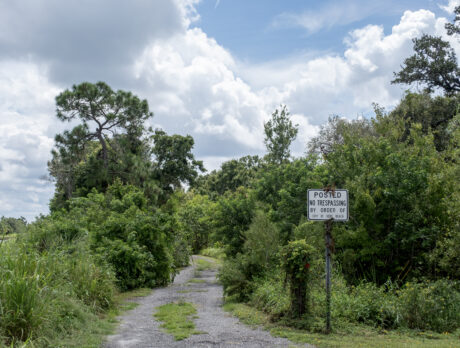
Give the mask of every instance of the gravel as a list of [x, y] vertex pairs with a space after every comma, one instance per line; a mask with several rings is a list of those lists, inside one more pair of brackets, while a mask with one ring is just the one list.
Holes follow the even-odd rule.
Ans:
[[[132, 310], [125, 313], [119, 318], [120, 324], [117, 333], [108, 337], [104, 347], [109, 348], [134, 347], [139, 348], [162, 347], [291, 347], [296, 345], [286, 339], [272, 337], [268, 332], [261, 329], [253, 329], [241, 323], [229, 313], [224, 312], [222, 308], [223, 292], [222, 286], [216, 283], [216, 270], [195, 271], [196, 266], [193, 261], [191, 266], [187, 267], [177, 275], [173, 284], [167, 287], [155, 289], [151, 294], [145, 297], [136, 299], [139, 306]], [[172, 336], [162, 331], [160, 327], [161, 323], [155, 320], [153, 316], [158, 306], [180, 300], [181, 299], [194, 304], [199, 318], [194, 319], [197, 331], [204, 333], [192, 336], [181, 341], [175, 341]], [[193, 278], [201, 279], [205, 282], [195, 283], [188, 281]], [[195, 261], [200, 256], [194, 256]], [[305, 347], [313, 347], [306, 344]]]

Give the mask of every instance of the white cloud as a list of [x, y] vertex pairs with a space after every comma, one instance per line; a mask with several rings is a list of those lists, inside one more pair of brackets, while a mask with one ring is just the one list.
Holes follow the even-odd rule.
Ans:
[[1, 121], [0, 132], [0, 191], [2, 195], [0, 210], [0, 215], [24, 216], [30, 220], [41, 212], [46, 212], [48, 203], [53, 191], [53, 185], [39, 179], [47, 172], [46, 165], [53, 143], [53, 136], [63, 127], [54, 121], [54, 96], [60, 91], [49, 82], [46, 76], [46, 67], [39, 66], [31, 62], [22, 62], [2, 61], [0, 65], [0, 117]]
[[456, 7], [460, 5], [460, 0], [449, 0], [447, 5], [439, 5], [439, 7], [445, 11], [450, 14], [453, 14]]

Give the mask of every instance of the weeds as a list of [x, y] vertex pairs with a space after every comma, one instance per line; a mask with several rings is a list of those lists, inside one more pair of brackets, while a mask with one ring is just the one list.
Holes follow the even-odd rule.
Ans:
[[168, 333], [174, 336], [175, 340], [182, 340], [194, 334], [200, 334], [202, 333], [195, 330], [195, 325], [191, 319], [197, 312], [193, 304], [187, 302], [179, 301], [180, 302], [166, 304], [157, 308], [157, 312], [153, 316], [164, 323], [160, 326]]

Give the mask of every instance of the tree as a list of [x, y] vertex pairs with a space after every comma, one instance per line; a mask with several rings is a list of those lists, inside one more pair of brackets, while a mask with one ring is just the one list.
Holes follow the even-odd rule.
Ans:
[[150, 151], [149, 145], [145, 138], [144, 122], [152, 116], [146, 100], [141, 100], [129, 92], [121, 91], [114, 92], [105, 82], [99, 82], [95, 84], [85, 82], [61, 93], [56, 98], [56, 113], [58, 118], [63, 121], [79, 120], [81, 123], [69, 131], [56, 135], [55, 140], [55, 148], [52, 152], [53, 158], [48, 164], [49, 173], [56, 181], [56, 194], [51, 203], [51, 209], [61, 208], [73, 195], [84, 196], [94, 188], [100, 191], [105, 189], [112, 183], [115, 178], [120, 178], [123, 182], [143, 187], [151, 174]]
[[426, 34], [419, 38], [413, 40], [415, 54], [405, 60], [401, 71], [394, 74], [395, 78], [392, 83], [412, 84], [418, 82], [426, 86], [427, 91], [431, 92], [436, 88], [441, 88], [448, 96], [460, 91], [460, 72], [455, 53], [448, 42], [442, 40], [441, 37], [434, 37]]
[[62, 134], [55, 135], [55, 147], [57, 148], [52, 150], [52, 160], [48, 162], [48, 169], [50, 174], [56, 181], [56, 188], [58, 193], [63, 196], [64, 201], [70, 199], [75, 188], [75, 175], [76, 169], [81, 161], [85, 158], [88, 146], [86, 140], [87, 132], [87, 126], [81, 125], [75, 127], [72, 131], [66, 131]]
[[163, 130], [156, 129], [154, 136], [153, 134], [154, 146], [152, 150], [153, 154], [156, 158], [156, 162], [154, 166], [154, 173], [155, 177], [160, 183], [162, 189], [166, 192], [171, 192], [175, 189], [181, 187], [181, 183], [187, 183], [191, 186], [198, 175], [198, 170], [204, 172], [205, 170], [202, 161], [196, 161], [191, 151], [193, 147], [194, 143], [193, 137], [189, 135], [185, 136], [177, 135], [168, 136]]
[[113, 91], [108, 85], [103, 82], [98, 82], [94, 84], [86, 82], [78, 85], [74, 85], [71, 90], [66, 90], [56, 97], [57, 116], [60, 120], [69, 122], [79, 118], [82, 122], [80, 129], [83, 133], [79, 135], [81, 141], [85, 141], [98, 140], [102, 148], [102, 156], [105, 168], [108, 168], [108, 132], [114, 134], [119, 130], [140, 135], [144, 129], [143, 122], [154, 115], [149, 110], [148, 104], [146, 100], [141, 100], [130, 92], [118, 90], [117, 92]]
[[237, 159], [233, 159], [223, 163], [220, 169], [212, 171], [211, 173], [204, 176], [199, 177], [194, 186], [195, 190], [203, 194], [208, 194], [213, 199], [223, 194], [227, 191], [234, 191], [239, 187], [250, 187], [262, 165], [260, 158], [257, 156], [252, 156], [248, 155]]
[[264, 124], [265, 137], [264, 142], [267, 148], [269, 161], [276, 164], [280, 164], [288, 160], [290, 156], [290, 152], [289, 148], [292, 142], [296, 138], [298, 131], [298, 125], [293, 125], [291, 120], [289, 118], [289, 113], [286, 106], [282, 106], [280, 111], [278, 108], [274, 112], [271, 119]]
[[445, 25], [446, 31], [447, 29], [447, 34], [452, 36], [453, 35], [460, 34], [460, 27], [458, 23], [460, 22], [460, 6], [457, 6], [454, 11], [455, 15], [456, 15], [454, 19], [454, 23], [448, 23]]
[[329, 153], [333, 150], [335, 146], [342, 145], [345, 141], [344, 137], [350, 134], [362, 137], [372, 135], [375, 133], [372, 127], [372, 123], [370, 120], [363, 118], [349, 121], [336, 115], [329, 118], [327, 124], [321, 126], [318, 136], [311, 139], [307, 145], [309, 154], [327, 155]]
[[[430, 93], [436, 88], [440, 88], [448, 95], [452, 95], [460, 91], [460, 73], [455, 52], [448, 42], [439, 37], [424, 34], [421, 38], [413, 38], [415, 54], [405, 59], [401, 72], [394, 73], [395, 78], [392, 83], [410, 84], [419, 83], [426, 86], [426, 90]], [[458, 23], [460, 20], [460, 5], [455, 8], [456, 16], [453, 23], [447, 23], [445, 26], [448, 35], [456, 35], [460, 33], [460, 27]]]
[[416, 123], [420, 123], [424, 134], [432, 133], [434, 137], [434, 142], [435, 146], [438, 151], [444, 151], [448, 146], [451, 140], [452, 133], [447, 129], [450, 122], [458, 112], [460, 97], [459, 95], [451, 96], [438, 96], [434, 97], [426, 93], [421, 94], [411, 93], [407, 93], [399, 104], [389, 115], [394, 120], [403, 119], [405, 123], [405, 130], [401, 140], [404, 141], [409, 137], [412, 125]]

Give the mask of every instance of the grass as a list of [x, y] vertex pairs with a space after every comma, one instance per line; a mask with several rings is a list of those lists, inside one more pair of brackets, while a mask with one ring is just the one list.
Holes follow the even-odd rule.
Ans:
[[196, 270], [199, 271], [209, 270], [215, 268], [215, 263], [204, 259], [197, 259], [196, 261], [197, 265]]
[[176, 292], [179, 293], [185, 293], [200, 292], [206, 292], [209, 290], [199, 289], [191, 289], [189, 290], [180, 290]]
[[160, 326], [168, 333], [174, 336], [174, 340], [182, 340], [194, 334], [200, 334], [203, 332], [196, 331], [194, 322], [190, 319], [195, 318], [197, 311], [193, 304], [181, 301], [176, 303], [170, 303], [157, 307], [157, 311], [153, 316], [164, 323]]
[[136, 308], [139, 304], [134, 299], [147, 296], [152, 293], [152, 289], [148, 288], [141, 288], [133, 290], [116, 294], [114, 299], [115, 305], [114, 309], [107, 315], [116, 322], [116, 318], [115, 317], [119, 315], [123, 312]]
[[206, 281], [207, 280], [201, 279], [193, 278], [189, 280], [188, 283], [205, 283]]
[[220, 248], [214, 248], [210, 247], [212, 248], [207, 248], [202, 250], [200, 253], [200, 255], [202, 255], [210, 257], [215, 259], [222, 260], [225, 258], [225, 254], [224, 249]]
[[62, 339], [49, 342], [49, 347], [60, 347], [73, 348], [71, 347], [100, 348], [106, 336], [114, 332], [118, 323], [117, 316], [121, 315], [124, 312], [136, 308], [139, 304], [134, 302], [136, 298], [145, 297], [152, 293], [152, 289], [146, 288], [142, 288], [116, 294], [114, 298], [114, 306], [105, 314], [82, 323], [82, 327], [74, 332], [69, 336]]
[[273, 336], [286, 338], [295, 343], [308, 343], [320, 348], [325, 347], [332, 348], [337, 347], [344, 348], [367, 347], [371, 348], [375, 347], [398, 348], [429, 348], [433, 347], [440, 348], [460, 348], [460, 329], [451, 334], [441, 334], [430, 332], [421, 332], [410, 330], [403, 330], [393, 331], [379, 330], [372, 327], [361, 325], [350, 325], [335, 332], [329, 335], [293, 329], [270, 322], [270, 319], [268, 315], [245, 304], [229, 302], [224, 305], [224, 310], [228, 311], [235, 315], [244, 323], [249, 325], [262, 326], [269, 331]]

